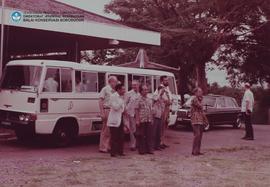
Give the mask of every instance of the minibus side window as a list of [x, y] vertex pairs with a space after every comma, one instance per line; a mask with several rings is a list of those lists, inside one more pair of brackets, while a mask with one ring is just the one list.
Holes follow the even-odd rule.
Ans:
[[140, 85], [145, 84], [145, 76], [135, 75], [133, 75], [133, 80], [137, 80], [140, 84]]
[[75, 84], [76, 92], [97, 92], [98, 90], [98, 74], [96, 73], [90, 72], [86, 72], [76, 71], [75, 74]]
[[72, 92], [72, 69], [61, 69], [61, 92]]
[[83, 92], [96, 92], [98, 91], [97, 86], [98, 88], [98, 77], [97, 73], [89, 72], [82, 72], [82, 78]]
[[60, 90], [60, 82], [59, 69], [57, 68], [48, 68], [47, 71], [44, 84], [43, 89], [44, 92], [59, 92]]
[[168, 77], [169, 83], [169, 87], [172, 94], [176, 94], [175, 81], [174, 77]]
[[130, 74], [128, 74], [128, 90], [129, 92], [132, 88], [132, 75]]
[[82, 92], [83, 91], [82, 80], [82, 75], [81, 71], [75, 71], [75, 91], [78, 92]]
[[98, 73], [98, 92], [100, 92], [101, 91], [104, 86], [105, 88], [105, 75], [107, 74], [103, 73]]
[[145, 83], [149, 89], [149, 93], [153, 93], [152, 86], [152, 76], [146, 76], [145, 79]]
[[159, 76], [155, 76], [154, 79], [154, 88], [155, 92], [160, 84], [160, 77]]

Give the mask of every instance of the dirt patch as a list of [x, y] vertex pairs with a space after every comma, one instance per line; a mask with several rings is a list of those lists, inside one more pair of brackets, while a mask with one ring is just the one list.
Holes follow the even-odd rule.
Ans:
[[[242, 131], [229, 130], [223, 131], [215, 131], [205, 134], [204, 139], [204, 156], [194, 157], [190, 155], [190, 151], [192, 140], [192, 132], [170, 131], [170, 148], [163, 151], [155, 152], [155, 155], [139, 155], [134, 152], [130, 152], [126, 149], [127, 156], [123, 157], [112, 158], [106, 154], [102, 154], [97, 152], [98, 145], [83, 143], [73, 147], [65, 149], [54, 149], [46, 148], [39, 149], [35, 146], [29, 148], [20, 146], [14, 142], [9, 142], [0, 143], [1, 154], [0, 159], [1, 170], [0, 187], [24, 186], [28, 187], [67, 186], [110, 186], [115, 187], [152, 186], [159, 187], [168, 186], [172, 187], [177, 186], [227, 187], [242, 186], [252, 187], [257, 186], [264, 187], [268, 187], [270, 183], [269, 172], [270, 174], [270, 146], [266, 143], [270, 141], [270, 137], [265, 135], [270, 133], [269, 129], [256, 129], [257, 140], [253, 142], [240, 140]], [[228, 143], [226, 136], [233, 136]]]

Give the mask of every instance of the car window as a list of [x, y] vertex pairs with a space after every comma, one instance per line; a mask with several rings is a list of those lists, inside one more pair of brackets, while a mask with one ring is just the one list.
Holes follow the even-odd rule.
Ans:
[[203, 105], [207, 105], [209, 107], [214, 107], [216, 103], [216, 98], [212, 97], [204, 97], [203, 100]]
[[226, 103], [226, 107], [231, 108], [236, 108], [237, 106], [233, 99], [231, 98], [227, 98], [225, 99]]
[[217, 101], [217, 108], [225, 108], [226, 106], [225, 102], [225, 98], [218, 98]]
[[[216, 102], [216, 98], [214, 97], [209, 97], [205, 96], [207, 97], [203, 97], [203, 103], [204, 107], [206, 105], [209, 107], [215, 107]], [[191, 107], [191, 102], [195, 96], [190, 97], [185, 103], [184, 106], [189, 107]]]

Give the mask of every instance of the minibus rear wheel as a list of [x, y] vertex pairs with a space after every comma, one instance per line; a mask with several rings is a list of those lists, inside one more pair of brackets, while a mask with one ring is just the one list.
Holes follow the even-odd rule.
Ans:
[[76, 125], [70, 121], [64, 120], [62, 120], [58, 122], [55, 128], [53, 133], [54, 141], [55, 145], [58, 147], [66, 147], [71, 145], [77, 136], [77, 134]]

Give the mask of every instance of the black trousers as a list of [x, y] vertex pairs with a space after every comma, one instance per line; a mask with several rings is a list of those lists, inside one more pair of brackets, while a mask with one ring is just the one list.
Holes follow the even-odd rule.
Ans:
[[194, 124], [192, 125], [193, 129], [194, 136], [193, 143], [192, 154], [199, 154], [200, 152], [202, 138], [203, 134], [204, 126], [200, 124]]
[[251, 114], [249, 114], [243, 113], [245, 125], [245, 129], [246, 133], [245, 137], [248, 138], [252, 138], [253, 140], [254, 136], [254, 133], [251, 121]]
[[162, 124], [162, 119], [158, 118], [154, 118], [153, 125], [153, 134], [154, 148], [157, 149], [160, 147], [161, 142], [161, 138]]
[[118, 127], [110, 127], [111, 141], [110, 140], [111, 144], [111, 155], [115, 155], [119, 154], [119, 155], [123, 154], [124, 148], [124, 126], [122, 122], [121, 125]]
[[153, 152], [153, 132], [152, 134], [153, 127], [152, 123], [148, 122], [150, 123], [141, 123], [138, 128], [137, 126], [136, 133], [137, 140], [138, 152], [141, 154], [150, 153], [148, 152]]

